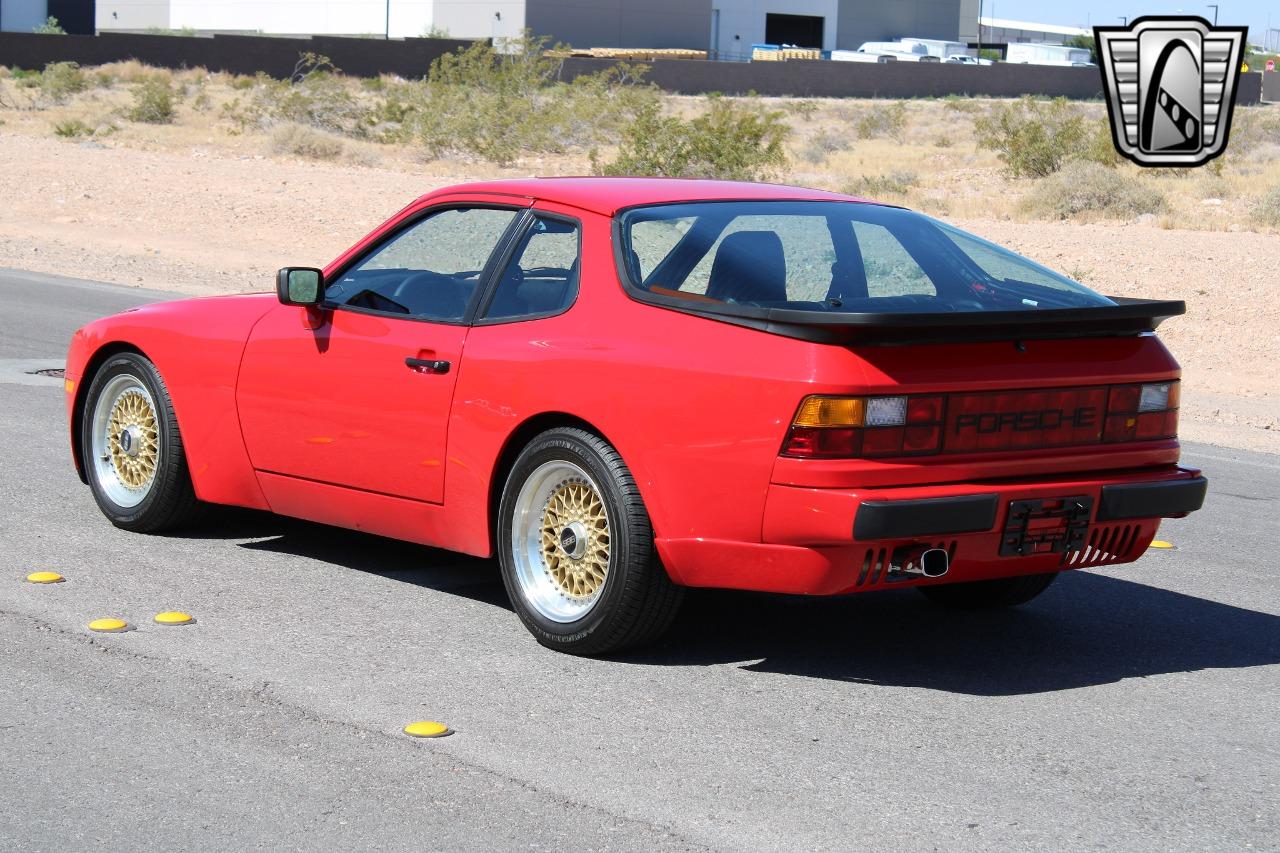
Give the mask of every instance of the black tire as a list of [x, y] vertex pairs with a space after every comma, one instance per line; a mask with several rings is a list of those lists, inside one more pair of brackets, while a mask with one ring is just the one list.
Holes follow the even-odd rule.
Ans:
[[[164, 381], [152, 362], [137, 353], [123, 352], [110, 357], [94, 375], [80, 412], [82, 463], [98, 506], [112, 524], [126, 530], [143, 533], [153, 533], [187, 526], [198, 516], [202, 506], [196, 498], [173, 405]], [[153, 478], [146, 496], [134, 506], [126, 506], [114, 501], [103, 483], [93, 456], [94, 413], [105, 388], [116, 378], [126, 376], [138, 380], [149, 392], [154, 403], [158, 449]]]
[[[516, 613], [535, 638], [547, 648], [577, 655], [602, 655], [652, 643], [668, 629], [682, 602], [684, 590], [671, 581], [656, 552], [650, 519], [633, 477], [617, 451], [607, 441], [587, 431], [575, 428], [558, 428], [541, 433], [522, 449], [507, 478], [499, 505], [497, 543], [504, 584]], [[592, 608], [575, 621], [558, 622], [544, 616], [527, 598], [517, 571], [513, 527], [520, 492], [535, 471], [548, 463], [569, 462], [584, 470], [598, 487], [609, 521], [609, 560], [604, 582]]]
[[1012, 607], [1031, 601], [1047, 589], [1060, 573], [1049, 573], [962, 583], [921, 585], [916, 588], [926, 597], [936, 604], [960, 610], [986, 610]]

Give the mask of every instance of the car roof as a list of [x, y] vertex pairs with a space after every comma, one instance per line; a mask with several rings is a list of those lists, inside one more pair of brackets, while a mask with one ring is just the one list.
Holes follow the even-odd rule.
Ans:
[[610, 216], [621, 209], [641, 205], [701, 201], [732, 200], [797, 201], [824, 200], [862, 202], [866, 200], [832, 192], [784, 185], [720, 180], [628, 177], [552, 177], [478, 182], [446, 187], [423, 196], [420, 202], [459, 192], [510, 195], [563, 204]]

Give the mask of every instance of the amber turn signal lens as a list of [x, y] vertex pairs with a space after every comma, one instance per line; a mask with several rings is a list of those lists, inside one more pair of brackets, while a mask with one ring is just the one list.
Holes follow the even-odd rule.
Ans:
[[809, 396], [803, 400], [793, 422], [795, 427], [858, 427], [863, 425], [865, 413], [865, 401], [860, 398], [850, 398], [819, 396]]

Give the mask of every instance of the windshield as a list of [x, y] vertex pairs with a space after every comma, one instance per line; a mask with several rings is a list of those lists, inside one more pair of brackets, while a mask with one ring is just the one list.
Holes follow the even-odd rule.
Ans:
[[734, 202], [683, 203], [630, 209], [620, 216], [625, 279], [633, 287], [651, 294], [697, 302], [820, 311], [872, 313], [968, 312], [1090, 307], [1116, 304], [1078, 283], [1003, 248], [925, 216], [904, 209], [854, 202]]

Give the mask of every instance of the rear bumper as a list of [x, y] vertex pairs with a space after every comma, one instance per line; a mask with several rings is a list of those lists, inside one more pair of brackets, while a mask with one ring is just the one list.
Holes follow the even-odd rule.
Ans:
[[1194, 476], [1186, 479], [1156, 482], [1114, 484], [1103, 486], [1097, 516], [1098, 521], [1158, 517], [1182, 517], [1201, 508], [1207, 493], [1208, 480], [1201, 476]]
[[[953, 535], [985, 531], [994, 528], [1001, 503], [1001, 493], [893, 500], [863, 500], [857, 508], [853, 528], [853, 538], [859, 541]], [[1115, 483], [1100, 486], [1100, 498], [1094, 519], [1099, 522], [1129, 519], [1180, 517], [1201, 508], [1207, 491], [1207, 480], [1200, 475], [1185, 479]]]
[[[1208, 483], [1197, 470], [1168, 465], [1161, 468], [959, 484], [877, 489], [820, 489], [771, 484], [759, 543], [700, 539], [658, 540], [659, 551], [674, 579], [680, 584], [804, 594], [831, 595], [901, 585], [936, 582], [894, 573], [895, 554], [921, 546], [945, 548], [951, 556], [951, 569], [944, 581], [959, 582], [1130, 562], [1140, 557], [1153, 539], [1161, 518], [1181, 516], [1201, 508]], [[1010, 554], [1009, 531], [1021, 523], [1012, 504], [1039, 501], [1048, 505], [1065, 498], [1079, 499], [1075, 514], [1076, 534], [1058, 549]]]

